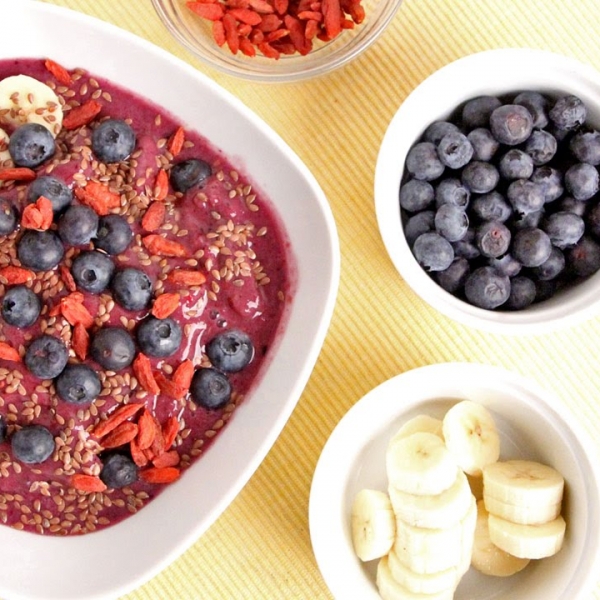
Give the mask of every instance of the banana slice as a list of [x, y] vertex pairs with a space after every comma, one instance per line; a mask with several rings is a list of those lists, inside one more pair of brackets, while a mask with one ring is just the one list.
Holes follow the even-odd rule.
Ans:
[[555, 519], [560, 515], [562, 503], [530, 506], [524, 506], [509, 504], [501, 501], [486, 493], [484, 499], [485, 505], [488, 512], [494, 515], [515, 523], [530, 525], [539, 525]]
[[480, 475], [485, 466], [498, 460], [500, 453], [500, 441], [495, 422], [490, 412], [483, 405], [467, 400], [458, 403], [449, 409], [443, 419], [443, 434], [447, 447], [454, 456], [459, 465], [468, 475]]
[[[412, 526], [399, 518], [396, 523], [396, 538], [390, 554], [395, 554], [395, 558], [402, 563], [405, 567], [418, 574], [430, 574], [456, 567], [460, 564], [462, 555], [467, 554], [470, 563], [470, 552], [476, 516], [476, 507], [474, 497], [472, 503], [465, 517], [459, 522], [444, 528], [432, 529]], [[456, 548], [461, 548], [461, 553], [457, 555]]]
[[359, 491], [354, 500], [351, 511], [351, 527], [353, 544], [357, 556], [363, 561], [369, 561], [386, 555], [390, 550], [394, 542], [396, 532], [395, 517], [388, 494], [377, 490], [364, 489]]
[[519, 558], [502, 550], [491, 541], [488, 526], [488, 513], [482, 500], [477, 503], [477, 517], [471, 561], [472, 566], [483, 574], [498, 577], [506, 577], [517, 573], [522, 570], [529, 564], [530, 560], [526, 558]]
[[520, 460], [509, 460], [488, 465], [483, 471], [484, 493], [484, 498], [494, 498], [504, 503], [522, 507], [536, 508], [541, 511], [561, 503], [564, 489], [564, 480], [561, 474], [553, 468], [534, 461]]
[[405, 437], [394, 439], [388, 447], [386, 455], [386, 463], [388, 479], [391, 486], [402, 492], [419, 495], [437, 495], [448, 489], [455, 481], [458, 469], [455, 461], [443, 442], [437, 435], [426, 432], [417, 432]]
[[432, 594], [422, 594], [411, 591], [407, 589], [393, 578], [389, 565], [389, 560], [386, 555], [378, 562], [376, 581], [380, 596], [384, 600], [453, 600], [454, 593], [454, 589], [444, 591]]
[[7, 77], [0, 81], [0, 124], [16, 127], [25, 123], [38, 123], [44, 126], [55, 136], [59, 133], [62, 126], [63, 112], [58, 96], [49, 86], [34, 78], [26, 75], [16, 75]]
[[458, 572], [458, 565], [436, 572], [424, 574], [416, 573], [404, 565], [395, 552], [391, 552], [388, 556], [388, 565], [393, 578], [398, 583], [403, 587], [412, 592], [429, 595], [455, 589], [460, 579]]
[[9, 137], [7, 133], [2, 129], [0, 129], [0, 167], [7, 166], [12, 166], [12, 158], [8, 149]]
[[520, 558], [531, 559], [539, 559], [554, 555], [562, 548], [566, 526], [564, 519], [560, 516], [555, 520], [539, 525], [526, 525], [513, 523], [489, 513], [488, 520], [489, 535], [492, 543], [508, 553]]
[[442, 424], [443, 424], [441, 420], [430, 416], [426, 414], [420, 414], [406, 422], [398, 431], [392, 439], [392, 442], [397, 439], [407, 437], [413, 433], [424, 432], [435, 434], [443, 440]]
[[473, 497], [470, 491], [469, 485], [464, 472], [458, 470], [454, 483], [447, 490], [437, 495], [417, 495], [399, 491], [394, 486], [389, 486], [390, 499], [397, 518], [405, 521], [411, 525], [418, 527], [434, 529], [440, 529], [454, 525], [463, 519], [469, 509]]

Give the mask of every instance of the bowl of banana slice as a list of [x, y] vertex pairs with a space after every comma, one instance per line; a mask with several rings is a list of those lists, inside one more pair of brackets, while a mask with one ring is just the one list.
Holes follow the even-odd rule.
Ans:
[[357, 402], [339, 422], [324, 447], [314, 472], [309, 505], [310, 534], [316, 560], [327, 585], [336, 599], [355, 597], [367, 600], [508, 600], [513, 598], [568, 600], [587, 597], [600, 580], [600, 541], [594, 530], [600, 516], [600, 479], [596, 449], [580, 426], [553, 394], [522, 376], [500, 368], [471, 363], [446, 363], [417, 368], [385, 381]]

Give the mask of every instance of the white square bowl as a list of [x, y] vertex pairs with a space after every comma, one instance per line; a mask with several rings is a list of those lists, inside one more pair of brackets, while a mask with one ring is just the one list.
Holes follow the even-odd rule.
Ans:
[[294, 278], [295, 291], [277, 339], [277, 343], [257, 385], [204, 456], [141, 511], [118, 524], [95, 533], [67, 538], [41, 536], [0, 526], [0, 596], [7, 600], [18, 598], [53, 600], [116, 598], [142, 584], [179, 556], [207, 529], [236, 496], [269, 451], [294, 408], [309, 377], [325, 337], [334, 306], [339, 278], [339, 247], [335, 224], [326, 197], [310, 172], [288, 146], [270, 128], [239, 101], [196, 70], [153, 45], [115, 27], [76, 12], [29, 0], [8, 0], [1, 3], [4, 24], [26, 24], [26, 35], [21, 26], [7, 26], [0, 40], [0, 58], [50, 58], [69, 68], [80, 67], [142, 95], [179, 118], [186, 126], [199, 132], [228, 157], [272, 203], [287, 233]]

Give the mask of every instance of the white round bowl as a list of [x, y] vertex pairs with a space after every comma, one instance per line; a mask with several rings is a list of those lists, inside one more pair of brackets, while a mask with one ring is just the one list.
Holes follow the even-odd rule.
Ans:
[[501, 437], [501, 459], [522, 458], [536, 460], [554, 467], [563, 474], [566, 484], [562, 513], [568, 525], [563, 548], [553, 557], [533, 562], [522, 572], [512, 577], [496, 578], [483, 575], [471, 569], [463, 578], [455, 594], [455, 600], [512, 600], [519, 598], [530, 600], [570, 600], [590, 597], [591, 590], [600, 580], [600, 539], [597, 534], [597, 525], [600, 520], [600, 476], [596, 448], [554, 395], [521, 376], [499, 368], [470, 363], [447, 363], [431, 365], [406, 372], [379, 385], [353, 406], [338, 424], [324, 447], [315, 471], [311, 488], [309, 507], [310, 535], [316, 559], [324, 579], [336, 600], [355, 598], [366, 600], [380, 600], [375, 583], [376, 560], [363, 564], [354, 553], [351, 539], [350, 516], [351, 506], [356, 493], [363, 488], [386, 490], [385, 453], [388, 442], [405, 421], [423, 412], [439, 418], [457, 401], [467, 399], [481, 403], [492, 412]]
[[471, 305], [445, 291], [422, 269], [413, 256], [403, 232], [398, 195], [406, 156], [411, 146], [433, 121], [448, 118], [455, 108], [470, 98], [485, 94], [498, 95], [530, 89], [553, 95], [568, 92], [579, 96], [587, 105], [589, 122], [600, 128], [600, 73], [590, 66], [571, 58], [545, 51], [529, 49], [502, 49], [482, 52], [462, 58], [438, 70], [421, 83], [404, 101], [390, 122], [381, 145], [376, 166], [374, 193], [376, 214], [381, 236], [394, 266], [413, 291], [434, 308], [458, 322], [487, 331], [506, 334], [536, 334], [575, 324], [598, 314], [600, 310], [600, 272], [570, 289], [559, 292], [549, 300], [532, 305], [526, 309], [514, 312], [485, 310]]

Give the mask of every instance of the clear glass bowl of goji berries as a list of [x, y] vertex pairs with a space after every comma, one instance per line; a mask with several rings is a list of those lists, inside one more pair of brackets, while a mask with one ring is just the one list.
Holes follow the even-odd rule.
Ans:
[[208, 65], [222, 72], [254, 81], [273, 82], [287, 82], [307, 79], [325, 74], [346, 64], [360, 54], [374, 42], [393, 18], [403, 0], [205, 0], [201, 2], [182, 0], [152, 0], [155, 9], [167, 28], [180, 43]]

